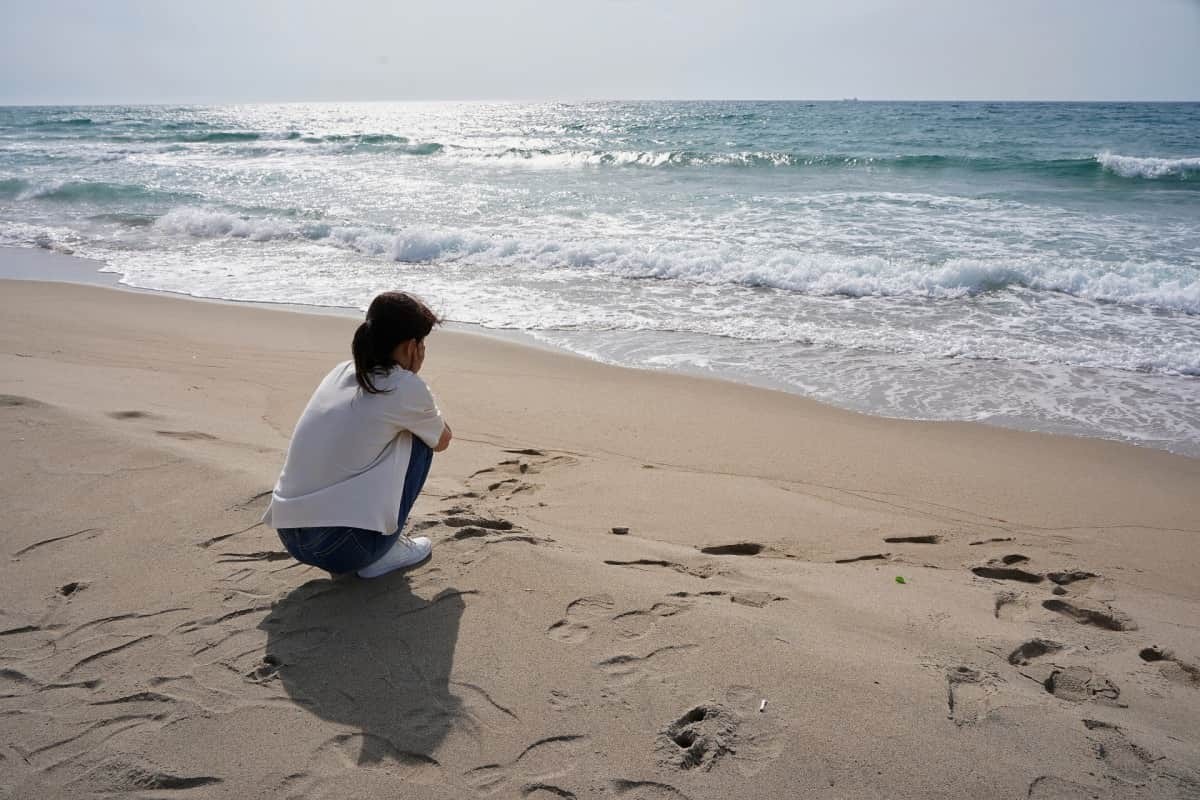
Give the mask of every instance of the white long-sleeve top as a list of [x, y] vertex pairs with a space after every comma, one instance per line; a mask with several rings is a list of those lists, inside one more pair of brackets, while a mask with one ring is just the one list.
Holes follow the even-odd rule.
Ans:
[[364, 393], [356, 383], [353, 361], [338, 364], [322, 381], [310, 399], [295, 428], [284, 465], [262, 522], [276, 529], [331, 526], [347, 526], [389, 534], [395, 531], [413, 435], [434, 448], [446, 427], [430, 389], [419, 376], [400, 367], [373, 376], [375, 385], [385, 392], [377, 394]]

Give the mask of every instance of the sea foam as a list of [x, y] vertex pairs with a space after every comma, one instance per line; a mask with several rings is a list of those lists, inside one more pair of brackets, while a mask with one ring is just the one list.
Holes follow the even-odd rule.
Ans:
[[1174, 178], [1184, 179], [1200, 175], [1200, 157], [1169, 158], [1149, 157], [1137, 157], [1104, 152], [1096, 154], [1095, 159], [1104, 169], [1122, 177], [1151, 179]]
[[264, 242], [276, 239], [288, 239], [303, 236], [303, 229], [285, 221], [272, 218], [252, 218], [212, 209], [183, 207], [172, 210], [155, 221], [154, 227], [166, 233], [186, 234], [197, 238], [217, 238], [222, 237], [245, 238], [255, 241]]
[[203, 238], [241, 238], [259, 242], [299, 238], [402, 263], [468, 262], [482, 265], [597, 271], [623, 278], [677, 280], [710, 285], [728, 284], [789, 291], [818, 296], [956, 299], [1009, 289], [1025, 289], [1069, 295], [1084, 299], [1200, 315], [1200, 275], [1196, 270], [1158, 263], [1079, 261], [1068, 263], [1042, 257], [1013, 257], [1005, 259], [951, 258], [942, 263], [786, 250], [750, 251], [667, 241], [653, 247], [623, 240], [573, 242], [486, 236], [469, 231], [417, 228], [389, 232], [366, 227], [297, 222], [269, 217], [249, 217], [215, 209], [180, 207], [159, 218], [153, 226], [161, 232]]

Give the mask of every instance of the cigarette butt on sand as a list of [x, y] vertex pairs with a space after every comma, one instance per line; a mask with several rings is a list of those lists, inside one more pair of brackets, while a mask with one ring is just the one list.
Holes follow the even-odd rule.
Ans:
[[765, 709], [767, 705], [767, 699], [762, 699], [760, 704], [759, 711], [761, 713], [765, 712]]

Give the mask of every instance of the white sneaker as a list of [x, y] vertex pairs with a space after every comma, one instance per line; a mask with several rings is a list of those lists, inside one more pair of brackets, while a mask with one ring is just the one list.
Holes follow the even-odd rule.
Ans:
[[431, 557], [432, 543], [428, 537], [419, 537], [411, 538], [401, 535], [392, 546], [380, 559], [357, 571], [358, 576], [365, 578], [376, 578], [396, 570], [416, 565]]

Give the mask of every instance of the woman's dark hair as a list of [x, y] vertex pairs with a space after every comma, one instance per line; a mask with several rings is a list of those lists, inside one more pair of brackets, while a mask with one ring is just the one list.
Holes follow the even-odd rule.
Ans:
[[375, 394], [387, 391], [376, 387], [372, 376], [378, 373], [385, 373], [397, 365], [392, 355], [397, 345], [408, 340], [423, 340], [435, 326], [443, 321], [420, 300], [404, 292], [390, 291], [377, 295], [368, 308], [365, 321], [358, 327], [353, 338], [352, 348], [357, 382], [364, 392]]

